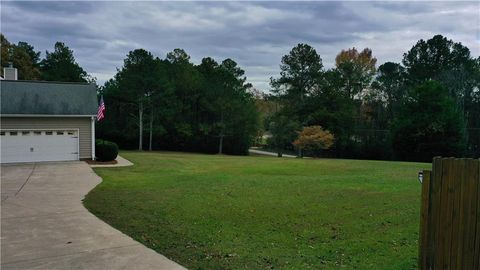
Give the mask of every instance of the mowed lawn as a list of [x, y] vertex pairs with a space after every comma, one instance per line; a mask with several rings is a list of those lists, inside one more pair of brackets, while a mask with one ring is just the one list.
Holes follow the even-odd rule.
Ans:
[[136, 164], [132, 167], [116, 168], [97, 168], [96, 171], [104, 181], [88, 194], [84, 203], [90, 211], [114, 227], [169, 258], [191, 269], [416, 269], [421, 184], [417, 180], [417, 171], [430, 168], [431, 164], [419, 163], [324, 159], [293, 159], [255, 156], [243, 157], [161, 152], [122, 152], [121, 155]]

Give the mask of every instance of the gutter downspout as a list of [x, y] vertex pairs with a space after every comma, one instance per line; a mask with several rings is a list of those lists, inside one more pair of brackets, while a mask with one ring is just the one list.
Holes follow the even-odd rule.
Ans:
[[92, 160], [95, 160], [95, 116], [92, 116], [91, 119], [91, 150]]

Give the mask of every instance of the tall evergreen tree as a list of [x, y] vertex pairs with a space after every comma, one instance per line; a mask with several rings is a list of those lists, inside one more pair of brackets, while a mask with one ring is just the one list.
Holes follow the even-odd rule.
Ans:
[[79, 64], [75, 60], [72, 50], [63, 43], [58, 41], [55, 45], [53, 52], [46, 51], [46, 57], [40, 63], [40, 67], [42, 79], [48, 81], [76, 82], [92, 82], [93, 80]]
[[182, 49], [174, 49], [173, 51], [168, 53], [166, 58], [168, 75], [173, 87], [175, 90], [175, 95], [178, 101], [175, 118], [171, 128], [172, 141], [184, 148], [190, 148], [192, 144], [196, 144], [195, 131], [199, 123], [200, 110], [199, 103], [201, 83], [201, 75], [195, 67], [190, 61], [190, 56]]
[[137, 112], [136, 117], [138, 121], [138, 149], [143, 150], [144, 115], [146, 108], [149, 103], [151, 98], [159, 88], [157, 72], [157, 62], [151, 53], [142, 49], [137, 49], [133, 51], [130, 51], [125, 60], [122, 69], [117, 74], [115, 79], [118, 81], [118, 89], [123, 96], [124, 102], [137, 108]]
[[388, 113], [387, 117], [388, 117], [387, 123], [394, 119], [395, 115], [398, 111], [398, 106], [406, 95], [405, 75], [405, 71], [404, 67], [397, 63], [387, 62], [379, 66], [375, 80], [372, 85], [372, 90], [376, 96], [375, 98], [380, 101], [384, 104]]
[[395, 151], [397, 158], [410, 160], [429, 161], [435, 156], [462, 156], [465, 148], [465, 127], [462, 114], [455, 101], [449, 94], [447, 89], [439, 83], [435, 81], [427, 81], [422, 84], [414, 88], [410, 89], [398, 116], [393, 123], [392, 136], [393, 147]]
[[298, 44], [286, 55], [282, 57], [280, 68], [281, 69], [280, 76], [278, 79], [271, 78], [271, 85], [273, 89], [273, 92], [277, 94], [283, 102], [283, 109], [286, 111], [293, 117], [304, 120], [308, 117], [304, 111], [306, 98], [314, 92], [317, 86], [317, 84], [322, 75], [322, 70], [323, 66], [321, 57], [314, 48], [307, 44]]
[[408, 52], [404, 54], [403, 60], [403, 64], [406, 68], [408, 75], [409, 82], [412, 84], [419, 83], [429, 80], [438, 80], [445, 72], [449, 71], [462, 69], [471, 61], [471, 57], [469, 49], [460, 43], [456, 43], [441, 35], [437, 35], [426, 41], [422, 39], [417, 42]]
[[447, 88], [450, 95], [455, 101], [458, 107], [463, 114], [466, 127], [470, 133], [468, 136], [468, 148], [471, 149], [471, 155], [480, 155], [480, 149], [475, 146], [479, 144], [480, 140], [480, 133], [475, 131], [480, 127], [478, 109], [478, 104], [474, 98], [480, 88], [480, 66], [477, 59], [472, 57], [469, 49], [465, 46], [458, 42], [455, 42], [441, 35], [437, 35], [428, 40], [419, 40], [408, 52], [404, 54], [403, 63], [406, 69], [407, 75], [407, 82], [411, 88], [426, 81], [433, 80], [437, 81]]

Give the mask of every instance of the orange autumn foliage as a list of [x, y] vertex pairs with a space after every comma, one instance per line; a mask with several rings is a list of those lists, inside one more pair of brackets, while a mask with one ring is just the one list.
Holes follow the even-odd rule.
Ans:
[[359, 53], [356, 48], [352, 48], [347, 50], [342, 50], [336, 57], [335, 61], [337, 67], [344, 63], [349, 62], [353, 63], [363, 72], [367, 73], [371, 72], [371, 73], [375, 72], [375, 67], [377, 60], [372, 54], [372, 49], [366, 48]]
[[329, 131], [324, 129], [320, 126], [308, 126], [303, 128], [303, 130], [299, 132], [298, 138], [292, 144], [301, 149], [306, 150], [322, 150], [329, 149], [334, 143], [335, 138], [333, 134]]

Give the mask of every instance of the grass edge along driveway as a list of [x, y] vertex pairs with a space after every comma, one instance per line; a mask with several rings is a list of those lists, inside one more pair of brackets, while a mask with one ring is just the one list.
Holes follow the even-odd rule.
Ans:
[[430, 164], [401, 162], [322, 159], [280, 159], [272, 157], [239, 157], [166, 152], [122, 152], [121, 155], [133, 162], [135, 166], [120, 168], [95, 168], [104, 181], [87, 195], [84, 204], [93, 213], [114, 227], [169, 258], [191, 269], [379, 269], [416, 269], [420, 199], [420, 186], [417, 180], [417, 171], [430, 168]]

